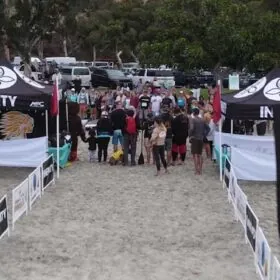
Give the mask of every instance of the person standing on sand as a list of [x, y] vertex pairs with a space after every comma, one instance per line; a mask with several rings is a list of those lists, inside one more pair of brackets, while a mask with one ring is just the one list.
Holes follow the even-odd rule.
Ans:
[[124, 142], [123, 146], [124, 150], [124, 153], [123, 166], [128, 166], [128, 155], [130, 151], [131, 157], [131, 166], [136, 166], [136, 162], [135, 158], [136, 156], [137, 140], [138, 130], [140, 127], [139, 120], [136, 114], [136, 109], [132, 106], [130, 106], [126, 111], [126, 125], [124, 131], [123, 129]]
[[192, 152], [195, 168], [195, 174], [197, 175], [201, 175], [202, 171], [203, 160], [202, 159], [203, 141], [205, 134], [205, 129], [206, 125], [204, 121], [200, 116], [199, 118], [199, 109], [194, 107], [193, 112], [193, 118], [191, 118], [190, 125], [189, 133], [191, 146], [191, 154]]
[[186, 152], [186, 141], [188, 136], [189, 124], [189, 120], [187, 116], [186, 117], [178, 107], [174, 111], [175, 117], [172, 121], [171, 125], [172, 129], [173, 138], [172, 145], [172, 165], [175, 165], [178, 157], [178, 154], [180, 154], [180, 159], [179, 164], [183, 164], [185, 162]]
[[116, 105], [116, 109], [112, 111], [111, 115], [111, 119], [113, 130], [113, 134], [112, 143], [114, 146], [114, 151], [115, 153], [118, 149], [118, 142], [121, 146], [123, 150], [123, 130], [125, 129], [126, 123], [126, 114], [123, 108], [122, 109], [122, 104], [119, 102], [117, 102]]
[[103, 111], [100, 118], [97, 123], [97, 134], [98, 154], [98, 159], [99, 163], [101, 162], [102, 158], [102, 153], [104, 162], [108, 161], [107, 160], [108, 150], [108, 145], [110, 141], [110, 137], [112, 133], [112, 129], [111, 122], [108, 117], [108, 113], [105, 111]]
[[160, 175], [160, 171], [161, 167], [160, 161], [162, 163], [166, 173], [168, 173], [167, 167], [167, 163], [165, 159], [165, 147], [166, 131], [167, 131], [161, 119], [162, 118], [157, 117], [155, 118], [154, 127], [151, 138], [151, 142], [153, 146], [153, 154], [157, 169], [156, 176]]

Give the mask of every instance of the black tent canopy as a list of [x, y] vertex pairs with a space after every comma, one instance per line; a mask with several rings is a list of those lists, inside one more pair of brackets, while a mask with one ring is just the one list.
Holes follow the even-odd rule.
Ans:
[[230, 94], [222, 95], [222, 108], [223, 113], [226, 117], [231, 119], [246, 120], [251, 120], [274, 119], [274, 113], [273, 111], [278, 104], [280, 104], [280, 69], [274, 69], [264, 77], [259, 80], [252, 85], [248, 87], [241, 91]]
[[226, 118], [241, 120], [274, 120], [274, 132], [276, 156], [277, 178], [277, 205], [278, 227], [278, 232], [280, 237], [280, 69], [275, 69], [252, 85], [241, 91], [231, 94], [222, 96], [222, 111]]
[[0, 109], [4, 109], [9, 110], [13, 109], [18, 110], [46, 110], [49, 108], [51, 97], [52, 91], [52, 87], [44, 84], [38, 83], [32, 80], [25, 76], [8, 61], [2, 60], [0, 63]]

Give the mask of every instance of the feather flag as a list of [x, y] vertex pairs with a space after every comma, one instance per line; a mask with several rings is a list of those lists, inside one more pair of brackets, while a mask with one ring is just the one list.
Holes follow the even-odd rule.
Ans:
[[58, 84], [56, 80], [54, 83], [52, 95], [51, 102], [50, 113], [51, 117], [52, 115], [53, 117], [58, 115], [59, 113], [59, 95]]
[[218, 123], [221, 118], [221, 87], [222, 86], [218, 85], [215, 90], [213, 101], [213, 119], [214, 123]]

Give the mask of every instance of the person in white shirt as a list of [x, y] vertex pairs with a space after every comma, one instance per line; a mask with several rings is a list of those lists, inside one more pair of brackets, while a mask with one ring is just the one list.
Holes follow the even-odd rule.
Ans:
[[115, 102], [117, 103], [121, 103], [123, 105], [126, 99], [126, 96], [124, 94], [123, 90], [119, 92]]
[[82, 88], [80, 94], [79, 92], [77, 102], [80, 106], [80, 116], [83, 120], [86, 116], [85, 117], [87, 109], [87, 108], [89, 104], [89, 98], [88, 93], [87, 93], [85, 88]]
[[162, 97], [158, 94], [160, 93], [157, 93], [151, 97], [151, 106], [152, 112], [154, 116], [158, 116], [160, 114], [160, 110], [162, 99]]
[[59, 85], [61, 85], [62, 77], [62, 76], [58, 69], [56, 68], [53, 75], [52, 76], [52, 80], [54, 84], [57, 78], [58, 84]]

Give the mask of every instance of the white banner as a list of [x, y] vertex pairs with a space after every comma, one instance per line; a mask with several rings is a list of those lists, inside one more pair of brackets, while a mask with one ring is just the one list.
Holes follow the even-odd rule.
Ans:
[[229, 90], [238, 90], [240, 89], [239, 84], [239, 75], [237, 74], [233, 75], [229, 75]]
[[23, 167], [36, 167], [42, 163], [47, 157], [48, 147], [48, 141], [47, 137], [43, 137], [39, 138], [30, 139], [10, 140], [0, 140], [0, 166]]
[[233, 147], [231, 149], [231, 162], [233, 166], [237, 179], [241, 180], [260, 181], [276, 181], [276, 162], [275, 155], [265, 154], [257, 152], [254, 152], [242, 149], [238, 149]]
[[256, 261], [257, 269], [260, 275], [262, 280], [270, 280], [270, 274], [271, 266], [270, 268], [271, 258], [271, 250], [262, 230], [259, 226], [257, 229], [256, 249]]
[[28, 206], [29, 186], [29, 181], [30, 180], [26, 179], [18, 186], [12, 191], [12, 198], [13, 220], [12, 225], [13, 223], [13, 230], [14, 228], [15, 223], [25, 212], [27, 215], [28, 210]]
[[[264, 154], [269, 155], [275, 155], [275, 151], [274, 138], [273, 136], [260, 136], [242, 135], [223, 133], [221, 135], [221, 145], [226, 144], [232, 147], [234, 147], [250, 151]], [[219, 146], [219, 132], [215, 132], [214, 142], [216, 147]]]
[[29, 176], [29, 207], [31, 211], [31, 208], [36, 199], [41, 196], [42, 180], [41, 166], [38, 166]]
[[235, 189], [235, 202], [236, 214], [242, 225], [245, 231], [245, 235], [246, 233], [246, 211], [247, 201], [247, 197], [245, 194], [236, 182]]
[[272, 275], [271, 279], [274, 280], [280, 280], [280, 265], [278, 260], [275, 256], [273, 259], [273, 262]]

